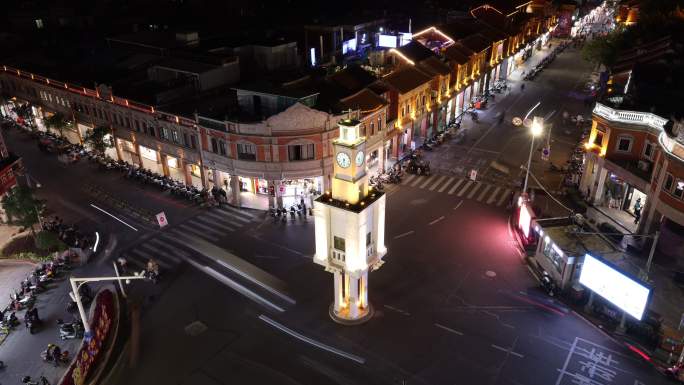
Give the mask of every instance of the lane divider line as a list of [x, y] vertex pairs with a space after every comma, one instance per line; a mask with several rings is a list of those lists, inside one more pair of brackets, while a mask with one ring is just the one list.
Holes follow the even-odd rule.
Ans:
[[444, 219], [446, 217], [442, 216], [438, 218], [429, 223], [430, 226], [433, 225], [438, 222]]
[[112, 214], [97, 206], [91, 203], [90, 206], [117, 220], [118, 221], [123, 224], [135, 231], [137, 232], [139, 230], [134, 227], [120, 219]]
[[319, 342], [301, 334], [293, 330], [262, 314], [258, 318], [273, 327], [301, 341], [329, 352], [361, 364], [365, 364], [366, 360], [362, 357], [349, 353], [348, 353], [336, 348]]
[[434, 323], [434, 326], [447, 331], [454, 334], [461, 336], [465, 335], [461, 332], [448, 327], [440, 324], [438, 323]]
[[513, 351], [511, 349], [507, 349], [497, 345], [493, 344], [491, 344], [492, 347], [496, 349], [515, 356], [520, 358], [524, 358], [524, 355], [521, 354]]
[[407, 232], [406, 232], [398, 235], [394, 237], [394, 239], [398, 239], [412, 234], [414, 233], [414, 230], [412, 230]]
[[457, 210], [463, 203], [463, 200], [461, 200], [453, 209], [453, 210]]

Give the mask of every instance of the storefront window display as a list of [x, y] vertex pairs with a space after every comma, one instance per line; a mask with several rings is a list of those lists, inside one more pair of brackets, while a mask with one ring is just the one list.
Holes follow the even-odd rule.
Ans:
[[647, 198], [646, 194], [625, 182], [614, 174], [612, 172], [606, 180], [603, 201], [604, 206], [615, 209], [626, 211], [635, 216], [635, 207], [640, 213], [646, 203]]
[[562, 272], [563, 255], [559, 248], [554, 244], [547, 235], [544, 239], [544, 245], [543, 252], [544, 256], [548, 258], [552, 263], [556, 269], [559, 274]]

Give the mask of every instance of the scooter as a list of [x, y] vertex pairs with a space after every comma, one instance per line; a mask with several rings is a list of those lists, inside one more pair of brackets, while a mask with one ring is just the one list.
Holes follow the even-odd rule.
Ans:
[[83, 337], [84, 329], [82, 324], [80, 321], [76, 321], [69, 323], [64, 323], [62, 319], [58, 319], [57, 323], [59, 327], [59, 336], [61, 340], [81, 338]]
[[548, 272], [544, 271], [540, 280], [541, 287], [547, 292], [549, 296], [554, 296], [556, 291], [556, 286], [554, 282]]
[[[62, 351], [58, 359], [58, 363], [62, 363], [67, 364], [69, 361], [69, 352], [67, 351]], [[41, 354], [41, 358], [46, 362], [54, 362], [54, 358], [52, 355], [48, 355], [48, 351], [44, 350]]]

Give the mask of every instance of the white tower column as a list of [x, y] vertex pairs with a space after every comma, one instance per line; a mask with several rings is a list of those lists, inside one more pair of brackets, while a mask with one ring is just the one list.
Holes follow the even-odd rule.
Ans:
[[368, 306], [368, 271], [364, 271], [360, 277], [359, 282], [359, 301], [360, 299], [359, 307], [365, 310]]
[[349, 277], [349, 316], [354, 319], [359, 317], [359, 278], [351, 275]]
[[342, 273], [338, 271], [334, 271], [334, 311], [339, 312], [343, 303], [343, 280]]

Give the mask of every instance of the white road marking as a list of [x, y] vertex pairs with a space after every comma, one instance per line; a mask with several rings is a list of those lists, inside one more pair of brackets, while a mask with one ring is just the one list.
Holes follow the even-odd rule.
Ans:
[[442, 186], [438, 191], [440, 193], [444, 191], [455, 178], [454, 177], [450, 177]]
[[417, 175], [413, 174], [411, 175], [410, 175], [403, 180], [401, 184], [404, 185], [405, 185], [412, 181], [416, 176]]
[[394, 307], [389, 305], [384, 305], [385, 308], [392, 310], [406, 316], [410, 316], [410, 313], [409, 313], [405, 311]]
[[138, 230], [132, 226], [120, 219], [112, 214], [97, 206], [93, 204], [90, 204], [90, 206], [102, 212], [115, 219], [121, 223], [125, 225], [133, 230], [137, 232]]
[[433, 191], [446, 177], [447, 176], [441, 176], [429, 189], [429, 191]]
[[433, 324], [437, 327], [452, 333], [456, 334], [460, 336], [463, 336], [463, 333], [453, 329], [437, 323]]
[[422, 189], [426, 187], [429, 183], [433, 181], [434, 176], [432, 175], [425, 180], [423, 184], [420, 185], [421, 190]]
[[398, 235], [394, 237], [394, 239], [398, 239], [412, 234], [415, 232], [412, 230], [407, 232], [406, 232]]
[[215, 228], [213, 228], [208, 225], [203, 223], [195, 218], [185, 223], [188, 224], [188, 225], [198, 227], [204, 230], [218, 235], [222, 235], [221, 231]]
[[424, 180], [420, 177], [418, 175], [412, 183], [411, 182], [411, 187], [415, 187], [422, 181]]
[[202, 216], [203, 217], [196, 217], [192, 219], [195, 220], [199, 221], [203, 223], [208, 223], [212, 226], [218, 227], [223, 229], [227, 231], [233, 231], [236, 229], [221, 222], [215, 220], [211, 220], [211, 218], [207, 218]]
[[170, 232], [174, 234], [189, 235], [184, 233], [184, 232], [193, 234], [198, 237], [206, 239], [214, 242], [218, 241], [219, 237], [209, 234], [204, 233], [197, 229], [193, 228], [186, 224], [184, 224], [174, 229]]
[[460, 197], [466, 192], [469, 187], [469, 186], [473, 184], [473, 182], [472, 180], [468, 180], [468, 181], [462, 189], [458, 192], [457, 196]]
[[220, 210], [227, 211], [231, 211], [238, 215], [243, 215], [248, 217], [252, 219], [256, 219], [258, 217], [257, 216], [248, 212], [243, 210], [239, 210], [239, 209], [224, 205], [218, 208]]
[[314, 340], [286, 327], [281, 324], [262, 314], [258, 318], [273, 327], [291, 336], [316, 347], [356, 362], [363, 365], [365, 363], [365, 359], [359, 356], [354, 355], [324, 344]]
[[501, 188], [502, 187], [498, 186], [496, 188], [490, 197], [487, 201], [486, 204], [490, 204], [494, 202], [496, 199], [497, 195]]
[[477, 199], [478, 202], [481, 202], [486, 194], [491, 188], [493, 186], [489, 185], [486, 185], [485, 189], [481, 192]]
[[462, 184], [464, 180], [462, 179], [461, 179], [449, 190], [448, 194], [451, 195], [453, 194], [458, 187]]
[[510, 189], [506, 189], [502, 194], [502, 195], [497, 203], [496, 207], [497, 206], [501, 206], [505, 200], [509, 195], [511, 191]]
[[432, 225], [444, 219], [446, 217], [442, 216], [438, 218], [429, 223], [429, 225]]
[[469, 193], [467, 196], [468, 199], [472, 199], [472, 198], [474, 195], [482, 185], [483, 184], [477, 183]]
[[491, 344], [492, 347], [496, 349], [500, 350], [509, 354], [516, 356], [520, 358], [524, 358], [524, 355], [520, 354], [509, 349], [504, 348], [500, 346], [493, 344]]
[[463, 201], [462, 199], [453, 209], [454, 210], [456, 210], [462, 205]]
[[560, 384], [565, 373], [571, 358], [577, 345], [578, 339], [576, 336], [575, 338], [569, 352], [562, 369], [559, 370], [560, 374], [556, 382], [556, 385], [560, 385]]

